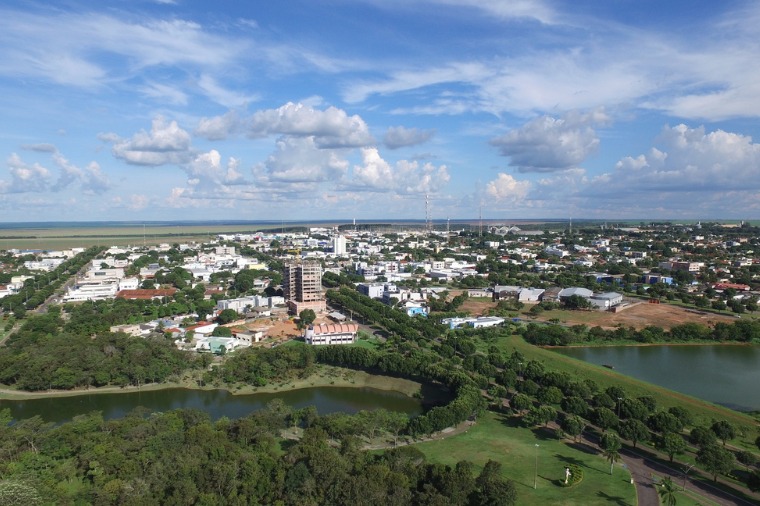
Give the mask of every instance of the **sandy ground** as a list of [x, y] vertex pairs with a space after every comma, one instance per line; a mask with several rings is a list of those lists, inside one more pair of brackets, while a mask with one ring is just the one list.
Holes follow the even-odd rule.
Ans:
[[[664, 303], [658, 304], [650, 304], [644, 301], [616, 313], [597, 311], [553, 311], [542, 314], [537, 320], [547, 320], [553, 318], [559, 318], [561, 322], [569, 325], [584, 324], [591, 326], [600, 326], [604, 328], [614, 328], [620, 325], [640, 329], [650, 325], [654, 325], [667, 329], [675, 325], [691, 322], [699, 323], [708, 327], [720, 322], [728, 323], [736, 321], [736, 317], [692, 310]], [[473, 316], [483, 315], [489, 309], [495, 307], [496, 303], [486, 299], [469, 299], [462, 305], [461, 310], [469, 312]], [[532, 306], [527, 304], [521, 313], [524, 318], [527, 311]]]

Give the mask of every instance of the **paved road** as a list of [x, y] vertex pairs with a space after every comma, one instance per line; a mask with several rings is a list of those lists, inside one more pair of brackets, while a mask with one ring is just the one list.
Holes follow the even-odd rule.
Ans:
[[[623, 461], [631, 472], [636, 485], [639, 506], [659, 506], [659, 499], [654, 483], [655, 478], [658, 482], [663, 478], [669, 476], [680, 489], [684, 483], [684, 475], [681, 469], [662, 464], [647, 457], [646, 452], [633, 449], [622, 449], [621, 454]], [[711, 501], [716, 504], [728, 506], [754, 506], [760, 504], [760, 500], [747, 500], [724, 491], [704, 481], [694, 481], [689, 477], [686, 482], [686, 488]]]

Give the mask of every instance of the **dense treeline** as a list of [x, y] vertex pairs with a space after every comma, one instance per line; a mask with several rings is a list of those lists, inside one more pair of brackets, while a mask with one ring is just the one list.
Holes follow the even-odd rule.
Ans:
[[642, 329], [620, 327], [613, 330], [605, 329], [597, 326], [590, 328], [584, 325], [578, 325], [570, 327], [529, 323], [522, 331], [523, 337], [532, 344], [543, 346], [563, 346], [581, 343], [587, 343], [611, 341], [628, 341], [640, 343], [677, 342], [703, 341], [755, 343], [760, 342], [760, 321], [754, 320], [738, 320], [729, 324], [721, 322], [715, 324], [712, 328], [695, 323], [686, 323], [673, 326], [669, 331], [656, 326], [648, 326]]
[[405, 313], [355, 291], [342, 286], [339, 290], [332, 290], [327, 292], [327, 298], [329, 302], [362, 317], [365, 321], [370, 321], [381, 326], [391, 333], [413, 341], [421, 339], [432, 339], [442, 334], [446, 328], [425, 317], [410, 317]]
[[0, 348], [0, 383], [15, 386], [22, 390], [35, 391], [51, 389], [68, 389], [112, 385], [123, 386], [166, 381], [170, 376], [194, 366], [194, 362], [189, 355], [176, 349], [170, 341], [163, 339], [136, 339], [122, 334], [102, 333], [94, 336], [63, 331], [64, 322], [57, 307], [51, 309], [49, 313], [28, 319], [5, 347]]
[[228, 384], [243, 383], [258, 386], [264, 386], [273, 381], [285, 381], [295, 378], [307, 377], [314, 373], [316, 369], [314, 348], [309, 346], [282, 346], [270, 349], [263, 348], [242, 350], [230, 355], [222, 364], [215, 368], [207, 374], [207, 381], [218, 379]]
[[[324, 504], [357, 506], [382, 504], [407, 505], [514, 505], [517, 496], [514, 484], [503, 477], [498, 463], [489, 461], [477, 477], [471, 464], [462, 460], [453, 467], [429, 464], [422, 453], [412, 447], [390, 450], [379, 456], [361, 451], [356, 436], [346, 436], [332, 445], [317, 416], [304, 417], [278, 403], [272, 403], [267, 408], [241, 419], [211, 422], [205, 413], [189, 410], [152, 414], [135, 412], [120, 420], [104, 421], [98, 412], [81, 416], [56, 428], [37, 417], [10, 424], [8, 410], [0, 411], [0, 444], [4, 457], [0, 462], [0, 497], [7, 504], [66, 504], [125, 505], [158, 504], [246, 505], [251, 504], [308, 505]], [[304, 427], [303, 437], [282, 451], [277, 441], [280, 430], [294, 425]]]
[[458, 424], [470, 418], [479, 416], [486, 407], [486, 402], [474, 381], [466, 374], [460, 370], [444, 367], [430, 355], [417, 355], [413, 357], [407, 357], [397, 353], [379, 353], [365, 348], [333, 346], [334, 347], [322, 347], [317, 350], [317, 359], [321, 362], [390, 375], [408, 377], [428, 382], [435, 381], [452, 390], [454, 394], [454, 400], [447, 405], [435, 407], [426, 413], [413, 419], [409, 425], [409, 432], [414, 435], [429, 434]]

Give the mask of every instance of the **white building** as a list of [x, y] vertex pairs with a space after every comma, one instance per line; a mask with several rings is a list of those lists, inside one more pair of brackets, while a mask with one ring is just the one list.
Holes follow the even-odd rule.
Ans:
[[346, 239], [343, 235], [338, 235], [333, 238], [333, 252], [335, 255], [342, 256], [346, 255], [347, 252]]
[[304, 337], [307, 344], [314, 345], [326, 345], [351, 344], [355, 342], [358, 329], [358, 325], [351, 323], [337, 323], [335, 324], [324, 324], [312, 326], [305, 330]]

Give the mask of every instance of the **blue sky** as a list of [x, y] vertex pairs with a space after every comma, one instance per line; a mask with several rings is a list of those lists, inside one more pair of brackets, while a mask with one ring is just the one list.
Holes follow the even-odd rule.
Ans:
[[493, 219], [567, 218], [632, 219], [760, 219], [760, 64], [760, 3], [748, 1], [673, 1], [627, 0], [562, 2], [546, 0], [291, 0], [279, 2], [188, 1], [184, 0], [73, 2], [5, 2], [0, 9], [0, 221], [154, 220], [203, 219], [270, 220], [424, 218], [426, 193], [433, 219], [482, 217]]

